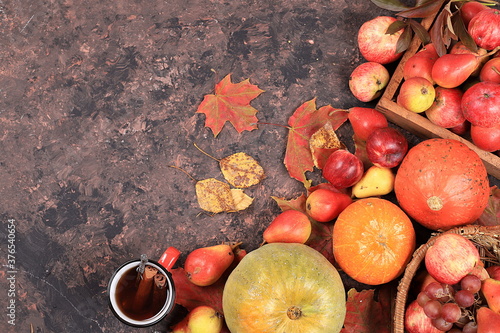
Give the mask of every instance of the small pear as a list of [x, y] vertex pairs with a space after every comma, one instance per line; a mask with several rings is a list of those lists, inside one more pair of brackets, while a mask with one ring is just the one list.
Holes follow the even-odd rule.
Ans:
[[265, 230], [263, 234], [264, 241], [268, 243], [274, 243], [278, 242], [287, 243], [305, 243], [309, 238], [311, 234], [312, 228], [311, 222], [306, 214], [297, 210], [291, 209], [283, 212], [276, 216], [270, 224]]
[[498, 333], [500, 325], [500, 314], [496, 313], [487, 307], [480, 307], [477, 311], [476, 318], [477, 316], [477, 333]]
[[440, 86], [446, 88], [455, 88], [459, 86], [467, 80], [475, 70], [477, 67], [477, 56], [470, 54], [445, 54], [436, 60], [432, 68], [432, 77], [435, 83]]
[[234, 255], [233, 248], [227, 244], [222, 244], [218, 245], [200, 248], [199, 248], [189, 253], [185, 261], [184, 268], [189, 280], [196, 285], [201, 286], [207, 286], [216, 282], [228, 268], [232, 263], [234, 259]]
[[500, 315], [500, 281], [492, 278], [488, 278], [482, 281], [481, 290], [487, 302], [489, 308], [493, 311]]
[[352, 189], [352, 193], [355, 197], [360, 198], [364, 198], [374, 196], [378, 196], [385, 195], [389, 193], [393, 190], [394, 186], [395, 175], [390, 168], [381, 167], [377, 166], [371, 166], [365, 173], [359, 182], [354, 185]]

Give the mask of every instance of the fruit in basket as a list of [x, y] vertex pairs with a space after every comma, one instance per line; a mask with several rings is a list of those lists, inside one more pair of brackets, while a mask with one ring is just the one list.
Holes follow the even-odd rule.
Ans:
[[424, 47], [424, 48], [407, 59], [403, 67], [403, 78], [406, 80], [413, 77], [422, 77], [426, 79], [433, 84], [435, 83], [432, 77], [432, 68], [435, 62], [439, 57], [433, 45], [431, 43]]
[[453, 45], [449, 52], [451, 54], [471, 54], [475, 56], [476, 58], [476, 64], [475, 68], [471, 74], [471, 76], [478, 76], [483, 65], [487, 62], [489, 58], [485, 55], [489, 52], [488, 51], [482, 48], [478, 48], [477, 52], [472, 51], [463, 44], [464, 43], [460, 41]]
[[481, 290], [483, 295], [486, 300], [488, 307], [493, 311], [500, 314], [500, 280], [496, 280], [492, 278], [488, 278], [482, 281]]
[[311, 218], [319, 222], [329, 222], [336, 218], [348, 205], [352, 203], [352, 199], [348, 194], [333, 191], [328, 189], [320, 188], [308, 195], [306, 202], [306, 212]]
[[393, 280], [401, 274], [410, 260], [414, 251], [416, 239], [414, 228], [409, 218], [398, 206], [387, 200], [373, 197], [357, 200], [347, 207], [338, 217], [333, 227], [333, 253], [338, 264], [350, 277], [359, 282], [371, 285], [379, 285]]
[[464, 23], [465, 27], [467, 28], [470, 21], [476, 14], [483, 10], [488, 8], [488, 7], [481, 3], [476, 1], [466, 1], [460, 8], [460, 14]]
[[494, 127], [483, 127], [472, 125], [470, 130], [471, 138], [472, 142], [479, 148], [489, 152], [493, 152], [499, 150], [500, 150], [500, 124]]
[[442, 56], [438, 59], [435, 62], [432, 69], [432, 76], [435, 83], [440, 86], [446, 88], [456, 88], [466, 81], [476, 69], [478, 61], [478, 56], [471, 54], [453, 54], [449, 53]]
[[462, 111], [461, 104], [463, 93], [461, 89], [457, 88], [444, 88], [439, 86], [435, 88], [435, 99], [430, 108], [425, 111], [427, 118], [433, 123], [444, 128], [452, 128], [464, 123], [465, 119]]
[[479, 77], [481, 81], [489, 81], [493, 82], [500, 83], [500, 57], [496, 57], [487, 61], [482, 68], [480, 72]]
[[488, 8], [476, 14], [469, 23], [468, 27], [468, 31], [474, 41], [478, 46], [487, 50], [493, 50], [500, 46], [500, 9], [492, 8]]
[[406, 138], [398, 129], [391, 127], [386, 127], [374, 130], [367, 139], [366, 144], [366, 152], [368, 158], [374, 165], [387, 168], [392, 168], [398, 166], [404, 157], [408, 150], [408, 143]]
[[402, 52], [397, 53], [396, 50], [397, 43], [404, 29], [402, 29], [392, 34], [388, 34], [386, 33], [390, 25], [394, 23], [397, 19], [391, 16], [378, 16], [362, 24], [362, 25], [358, 31], [357, 40], [360, 52], [367, 61], [380, 63], [381, 64], [387, 64], [396, 61], [402, 56]]
[[375, 129], [387, 127], [388, 123], [387, 119], [384, 114], [375, 109], [371, 108], [358, 107], [354, 107], [349, 110], [348, 118], [353, 130], [354, 134], [361, 140], [366, 141], [368, 137]]
[[352, 189], [352, 194], [357, 198], [364, 198], [368, 197], [385, 195], [393, 191], [394, 184], [394, 180], [395, 176], [390, 168], [376, 166], [374, 165], [369, 168], [365, 173], [359, 182], [354, 185]]
[[282, 333], [286, 332], [331, 333], [341, 332], [346, 313], [346, 298], [343, 282], [336, 268], [321, 254], [307, 245], [297, 244], [274, 243], [265, 245], [247, 254], [229, 276], [224, 287], [222, 300], [225, 319], [230, 332], [271, 332]]
[[310, 237], [312, 228], [311, 223], [307, 215], [297, 210], [291, 209], [284, 211], [275, 217], [268, 227], [263, 231], [263, 238], [265, 242], [270, 243], [282, 242], [285, 243], [305, 243]]
[[189, 280], [194, 284], [200, 286], [207, 286], [216, 282], [232, 263], [234, 259], [234, 255], [232, 247], [226, 243], [213, 246], [205, 247], [196, 249], [189, 253], [185, 260], [184, 269]]
[[441, 333], [442, 331], [437, 329], [433, 326], [430, 318], [426, 316], [424, 312], [422, 307], [416, 301], [412, 301], [406, 309], [405, 314], [405, 319], [404, 324], [405, 328], [408, 333]]
[[428, 80], [424, 78], [420, 77], [412, 77], [405, 81], [401, 84], [400, 89], [396, 102], [401, 106], [408, 110], [418, 113], [422, 112], [428, 109], [432, 104], [434, 100], [435, 96], [435, 89], [432, 83]]
[[446, 230], [456, 226], [472, 223], [481, 215], [487, 205], [490, 192], [486, 169], [482, 161], [477, 154], [463, 143], [452, 139], [435, 138], [423, 141], [410, 149], [400, 165], [396, 174], [394, 190], [398, 201], [403, 210], [418, 222], [427, 228], [434, 230]]
[[355, 155], [344, 149], [339, 149], [334, 152], [328, 157], [322, 170], [322, 176], [336, 188], [340, 189], [350, 187], [357, 183], [361, 178], [363, 176], [364, 168], [362, 161]]
[[477, 333], [500, 333], [500, 314], [496, 313], [487, 307], [480, 307], [477, 311], [476, 318], [477, 316]]
[[460, 235], [452, 233], [447, 233], [437, 237], [433, 245], [428, 248], [425, 255], [425, 266], [429, 274], [439, 282], [451, 285], [455, 284], [461, 281], [465, 276], [471, 272], [480, 260], [480, 256], [478, 250], [472, 242], [466, 238]]
[[375, 62], [366, 62], [357, 66], [352, 72], [349, 78], [349, 87], [354, 97], [363, 102], [369, 102], [379, 97], [387, 85], [390, 79], [390, 75], [387, 69], [382, 64]]
[[491, 278], [498, 280], [500, 280], [500, 265], [494, 265], [486, 268], [486, 270]]
[[475, 84], [464, 92], [461, 105], [465, 118], [473, 125], [484, 127], [493, 127], [500, 124], [500, 83], [488, 82], [480, 82]]

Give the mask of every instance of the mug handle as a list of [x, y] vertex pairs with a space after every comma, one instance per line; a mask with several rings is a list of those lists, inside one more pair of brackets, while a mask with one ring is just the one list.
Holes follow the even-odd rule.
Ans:
[[163, 266], [166, 270], [170, 272], [171, 269], [175, 263], [178, 259], [181, 253], [179, 250], [174, 247], [170, 247], [168, 248], [167, 248], [158, 261], [159, 264]]

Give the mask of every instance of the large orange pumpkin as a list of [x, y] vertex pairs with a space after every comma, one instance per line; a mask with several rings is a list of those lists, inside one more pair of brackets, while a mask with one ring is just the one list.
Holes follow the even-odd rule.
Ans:
[[435, 138], [423, 141], [409, 150], [397, 171], [394, 190], [398, 201], [403, 210], [411, 217], [424, 226], [433, 230], [446, 230], [453, 227], [472, 223], [481, 215], [487, 205], [490, 193], [487, 172], [483, 163], [477, 154], [464, 144], [456, 140]]
[[333, 249], [335, 258], [339, 266], [351, 277], [359, 282], [372, 285], [377, 285], [389, 282], [397, 277], [403, 272], [413, 253], [416, 245], [416, 235], [410, 218], [395, 204], [387, 200], [379, 198], [364, 198], [356, 201], [347, 207], [338, 217], [333, 229]]

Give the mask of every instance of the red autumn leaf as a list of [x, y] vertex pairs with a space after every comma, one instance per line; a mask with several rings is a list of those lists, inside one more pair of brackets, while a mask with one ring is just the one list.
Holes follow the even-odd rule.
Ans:
[[391, 289], [388, 287], [381, 287], [378, 291], [377, 297], [378, 301], [375, 300], [375, 290], [371, 289], [358, 292], [353, 288], [348, 291], [348, 298], [346, 304], [347, 311], [343, 329], [340, 333], [389, 333], [391, 320]]
[[311, 247], [318, 251], [334, 265], [337, 265], [333, 254], [333, 245], [332, 241], [333, 231], [333, 223], [331, 222], [326, 223], [322, 222], [311, 221], [312, 227], [311, 235], [307, 243]]
[[488, 204], [486, 208], [478, 219], [478, 224], [486, 226], [500, 225], [500, 190], [495, 186], [491, 187], [491, 192]]
[[275, 200], [282, 211], [293, 209], [306, 213], [305, 204], [306, 200], [306, 196], [303, 194], [297, 198], [291, 200], [287, 200], [285, 199], [272, 196], [273, 199]]
[[334, 130], [338, 129], [347, 119], [348, 112], [340, 109], [336, 109], [329, 105], [316, 109], [316, 100], [313, 99], [302, 104], [288, 120], [289, 130], [288, 138], [284, 163], [291, 177], [301, 181], [307, 188], [312, 184], [306, 177], [305, 173], [308, 171], [313, 171], [314, 163], [309, 145], [309, 141], [313, 133], [317, 131], [326, 124], [329, 120]]
[[206, 95], [196, 111], [198, 113], [203, 113], [206, 115], [205, 126], [210, 128], [216, 137], [220, 132], [227, 121], [231, 122], [237, 131], [240, 133], [246, 130], [250, 131], [257, 128], [258, 119], [256, 116], [257, 110], [250, 105], [251, 101], [260, 95], [263, 91], [255, 85], [251, 84], [248, 79], [236, 84], [231, 82], [231, 74], [228, 74], [225, 78], [215, 85], [215, 93]]
[[216, 283], [209, 286], [201, 287], [194, 284], [188, 280], [185, 270], [181, 267], [170, 270], [171, 271], [176, 291], [176, 303], [183, 306], [189, 311], [200, 305], [208, 305], [212, 307], [220, 313], [223, 313], [222, 306], [222, 296], [224, 285], [226, 281], [226, 276], [219, 279]]

